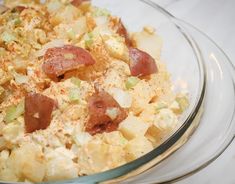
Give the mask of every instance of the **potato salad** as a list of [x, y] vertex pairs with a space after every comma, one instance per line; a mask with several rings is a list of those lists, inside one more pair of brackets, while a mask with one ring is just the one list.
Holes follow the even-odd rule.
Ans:
[[153, 27], [147, 26], [138, 32], [128, 32], [124, 24], [125, 20], [111, 14], [108, 10], [94, 6], [87, 0], [47, 0], [43, 3], [38, 0], [5, 0], [4, 4], [0, 5], [0, 180], [4, 181], [25, 182], [37, 182], [63, 180], [101, 172], [120, 166], [136, 159], [151, 151], [169, 137], [181, 124], [179, 118], [188, 106], [188, 98], [186, 93], [173, 93], [171, 78], [161, 57], [162, 40]]

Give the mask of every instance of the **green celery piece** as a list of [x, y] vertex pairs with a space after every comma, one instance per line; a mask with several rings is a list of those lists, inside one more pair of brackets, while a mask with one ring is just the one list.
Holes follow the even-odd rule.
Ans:
[[135, 77], [131, 76], [133, 77], [128, 77], [128, 78], [125, 84], [127, 90], [128, 88], [128, 90], [134, 87], [140, 80], [139, 78]]
[[72, 83], [78, 87], [80, 87], [81, 83], [81, 80], [79, 78], [73, 77], [70, 79]]
[[20, 116], [24, 113], [24, 100], [22, 100], [19, 104], [15, 106], [11, 106], [7, 108], [6, 112], [6, 116], [5, 116], [4, 120], [6, 123], [10, 123], [11, 122]]

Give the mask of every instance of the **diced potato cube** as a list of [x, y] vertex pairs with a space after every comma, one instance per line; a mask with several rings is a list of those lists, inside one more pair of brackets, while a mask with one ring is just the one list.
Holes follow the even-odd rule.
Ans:
[[121, 131], [124, 136], [125, 137], [130, 140], [136, 137], [143, 136], [146, 132], [149, 126], [150, 125], [142, 121], [141, 120], [141, 119], [137, 117], [130, 115], [132, 116], [128, 116], [125, 120], [121, 122], [119, 126], [119, 130]]
[[106, 143], [111, 145], [122, 146], [126, 145], [128, 141], [125, 139], [120, 131], [115, 131], [108, 133], [104, 133], [103, 135], [103, 139]]
[[43, 179], [45, 175], [45, 162], [41, 149], [37, 146], [33, 144], [27, 144], [13, 150], [9, 158], [11, 167], [14, 168], [14, 171], [18, 178], [22, 178], [27, 179], [34, 182], [41, 182]]
[[146, 105], [144, 110], [142, 112], [139, 117], [145, 122], [151, 124], [149, 125], [153, 124], [155, 116], [156, 110], [156, 109], [154, 104], [149, 104], [147, 105]]
[[178, 121], [177, 117], [172, 111], [172, 110], [165, 108], [166, 109], [161, 109], [157, 115], [156, 115], [154, 123], [155, 126], [164, 131], [172, 130], [178, 125]]
[[1, 150], [0, 157], [1, 159], [6, 160], [8, 159], [9, 155], [9, 151], [7, 150], [3, 150], [2, 152]]
[[131, 110], [134, 114], [138, 114], [142, 112], [146, 107], [154, 96], [156, 95], [155, 92], [156, 84], [155, 86], [151, 86], [150, 83], [144, 80], [140, 80], [133, 88], [134, 89], [129, 90], [129, 92], [131, 95], [133, 100], [131, 108]]
[[10, 181], [14, 182], [13, 181], [17, 182], [19, 180], [17, 176], [15, 175], [14, 170], [15, 169], [7, 167], [8, 164], [7, 161], [1, 160], [0, 158], [0, 175], [1, 181]]
[[134, 46], [135, 46], [139, 49], [144, 51], [151, 55], [153, 58], [159, 60], [160, 58], [160, 54], [162, 46], [162, 39], [154, 33], [152, 33], [145, 29], [141, 32], [134, 33], [132, 39], [133, 37]]
[[178, 125], [179, 127], [179, 122], [176, 115], [169, 109], [165, 108], [166, 109], [161, 109], [159, 112], [155, 117], [153, 125], [149, 127], [148, 132], [147, 130], [146, 136], [149, 140], [153, 141], [154, 145], [158, 145], [159, 144], [163, 141], [175, 130]]
[[136, 159], [142, 156], [147, 153], [153, 149], [153, 145], [151, 143], [147, 138], [143, 136], [140, 136], [136, 138], [129, 141], [125, 148], [126, 154], [126, 159], [129, 161]]
[[68, 5], [61, 9], [60, 7], [60, 11], [55, 12], [54, 17], [53, 15], [50, 19], [50, 23], [53, 25], [58, 25], [60, 23], [67, 23], [72, 21], [79, 17], [81, 15], [81, 11], [78, 10], [78, 9], [71, 5]]
[[2, 129], [3, 138], [4, 137], [7, 141], [11, 142], [15, 142], [17, 138], [18, 137], [22, 135], [23, 135], [24, 131], [23, 126], [22, 128], [21, 124], [17, 123], [11, 123], [7, 125]]
[[78, 155], [78, 163], [81, 169], [79, 174], [91, 174], [104, 171], [118, 166], [125, 163], [125, 153], [122, 146], [110, 145], [105, 143], [101, 140], [97, 138], [96, 140], [93, 140], [89, 142], [86, 146], [82, 147]]
[[77, 177], [78, 171], [78, 170], [75, 163], [72, 160], [69, 155], [60, 153], [59, 149], [58, 151], [56, 151], [52, 150], [48, 152], [46, 156], [48, 160], [46, 164], [46, 174], [45, 178], [47, 181], [51, 181], [60, 180], [69, 179]]
[[181, 111], [179, 104], [177, 101], [173, 101], [171, 105], [168, 107], [175, 113], [180, 113]]
[[105, 144], [100, 141], [96, 140], [94, 141], [92, 141], [81, 149], [78, 155], [78, 164], [80, 165], [81, 171], [79, 171], [83, 174], [93, 174], [93, 173], [102, 171], [106, 169], [107, 160], [109, 155], [108, 151], [109, 147], [108, 144]]
[[81, 132], [79, 133], [73, 135], [74, 142], [75, 140], [76, 145], [81, 146], [88, 143], [92, 138], [92, 137], [89, 133], [85, 132]]

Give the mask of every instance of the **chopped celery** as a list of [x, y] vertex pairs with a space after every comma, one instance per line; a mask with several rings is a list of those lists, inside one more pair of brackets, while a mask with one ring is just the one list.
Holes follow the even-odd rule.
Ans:
[[69, 39], [74, 40], [76, 38], [76, 34], [72, 28], [68, 30], [67, 33]]
[[91, 32], [87, 33], [87, 34], [89, 38], [93, 38], [93, 34], [94, 33]]
[[2, 33], [1, 38], [4, 42], [8, 43], [9, 42], [17, 40], [16, 39], [16, 38], [13, 34], [6, 31]]
[[128, 77], [128, 78], [125, 84], [126, 88], [126, 89], [130, 89], [134, 87], [140, 80], [139, 78], [135, 77], [131, 76], [133, 77]]
[[86, 48], [88, 48], [92, 45], [93, 41], [94, 40], [88, 39], [90, 40], [85, 40], [85, 44]]
[[6, 115], [4, 119], [4, 120], [6, 123], [10, 123], [12, 121], [17, 118], [24, 113], [24, 100], [22, 100], [18, 105], [14, 106], [10, 106], [6, 111]]
[[77, 88], [71, 88], [69, 91], [69, 100], [72, 102], [78, 102], [80, 98], [80, 90]]
[[128, 142], [124, 137], [120, 137], [120, 142], [123, 146], [124, 145]]
[[19, 18], [15, 18], [17, 19], [14, 19], [14, 23], [16, 26], [21, 24], [21, 20]]
[[85, 39], [85, 46], [88, 48], [92, 45], [93, 41], [93, 37], [94, 37], [92, 33], [93, 32], [90, 32], [86, 34]]
[[167, 104], [163, 102], [159, 102], [156, 104], [155, 111], [157, 112], [162, 109], [165, 108], [167, 108]]
[[109, 16], [110, 14], [110, 12], [106, 9], [96, 7], [93, 12], [92, 15], [92, 16], [96, 17], [101, 16]]
[[79, 78], [73, 77], [70, 79], [72, 83], [78, 87], [80, 87], [81, 83], [81, 80]]

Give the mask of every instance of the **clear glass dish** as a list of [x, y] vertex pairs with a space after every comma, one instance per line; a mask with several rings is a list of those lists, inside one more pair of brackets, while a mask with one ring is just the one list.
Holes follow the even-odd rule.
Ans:
[[[172, 75], [173, 84], [176, 91], [183, 89], [187, 86], [190, 96], [190, 106], [181, 118], [182, 124], [180, 128], [163, 143], [152, 151], [140, 158], [122, 166], [105, 172], [69, 180], [49, 183], [96, 183], [101, 182], [114, 183], [123, 181], [126, 183], [156, 183], [169, 181], [186, 175], [207, 164], [215, 158], [228, 145], [232, 138], [234, 131], [234, 83], [231, 73], [231, 67], [226, 58], [224, 58], [223, 53], [217, 54], [219, 51], [214, 47], [215, 51], [211, 53], [210, 48], [203, 47], [203, 42], [206, 38], [202, 36], [194, 39], [193, 28], [178, 20], [157, 5], [147, 0], [94, 0], [93, 3], [98, 6], [107, 8], [115, 15], [120, 16], [127, 27], [129, 31], [139, 31], [143, 26], [148, 25], [155, 27], [158, 33], [163, 39], [163, 43], [162, 58], [166, 64], [169, 71]], [[203, 111], [205, 112], [197, 130], [190, 140], [189, 139], [198, 126], [201, 115]], [[225, 113], [222, 109], [231, 108]], [[214, 90], [220, 91], [215, 95]], [[211, 58], [207, 58], [209, 52]], [[206, 122], [212, 122], [211, 126]], [[224, 126], [220, 126], [222, 121]], [[203, 139], [199, 138], [203, 135]], [[184, 145], [180, 150], [179, 148]]]
[[[163, 47], [161, 55], [162, 60], [166, 63], [168, 69], [171, 74], [174, 86], [174, 90], [177, 91], [188, 89], [190, 97], [190, 105], [186, 112], [181, 117], [182, 126], [162, 144], [149, 153], [140, 158], [122, 166], [108, 171], [92, 175], [80, 177], [76, 179], [58, 182], [56, 183], [81, 183], [112, 182], [116, 183], [124, 180], [129, 177], [134, 176], [148, 169], [161, 161], [176, 150], [185, 143], [188, 138], [194, 131], [198, 124], [200, 116], [202, 112], [201, 110], [205, 93], [206, 83], [206, 78], [204, 62], [199, 50], [190, 37], [173, 22], [170, 17], [159, 9], [156, 9], [142, 1], [130, 0], [125, 1], [115, 0], [93, 0], [92, 3], [97, 6], [106, 8], [113, 14], [121, 17], [128, 30], [132, 32], [141, 30], [143, 26], [148, 25], [155, 27], [158, 34], [163, 38]], [[111, 179], [119, 178], [115, 180]]]

